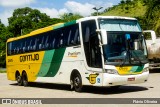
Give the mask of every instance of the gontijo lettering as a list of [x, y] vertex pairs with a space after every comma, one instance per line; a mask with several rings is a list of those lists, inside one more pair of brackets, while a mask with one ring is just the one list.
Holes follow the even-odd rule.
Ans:
[[20, 56], [20, 62], [30, 61], [34, 61], [39, 60], [39, 54], [28, 54], [30, 55], [26, 55]]

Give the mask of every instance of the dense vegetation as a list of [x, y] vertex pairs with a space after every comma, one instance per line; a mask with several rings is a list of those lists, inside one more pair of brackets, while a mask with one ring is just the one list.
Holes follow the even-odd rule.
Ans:
[[[5, 54], [6, 54], [5, 50], [6, 44], [6, 40], [11, 37], [16, 37], [21, 35], [22, 34], [26, 34], [36, 29], [51, 25], [56, 23], [63, 22], [67, 22], [73, 20], [75, 20], [82, 17], [82, 16], [78, 14], [68, 13], [62, 15], [61, 14], [59, 19], [55, 18], [51, 18], [44, 13], [42, 13], [38, 10], [36, 9], [32, 9], [28, 7], [24, 8], [21, 8], [14, 10], [12, 17], [11, 16], [8, 20], [9, 24], [8, 26], [3, 26], [5, 25], [1, 23], [1, 19], [0, 22], [0, 67], [5, 67]], [[117, 5], [106, 9], [101, 13], [98, 14], [105, 15], [127, 16], [134, 17], [138, 19], [141, 25], [144, 30], [149, 29], [155, 30], [158, 36], [159, 34], [160, 36], [160, 0], [121, 0], [121, 2]], [[94, 15], [96, 15], [96, 13], [91, 14]]]

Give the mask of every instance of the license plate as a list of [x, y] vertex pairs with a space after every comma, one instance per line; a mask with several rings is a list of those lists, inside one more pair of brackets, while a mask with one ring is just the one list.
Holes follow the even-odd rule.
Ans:
[[135, 81], [135, 77], [131, 77], [133, 78], [128, 78], [128, 81]]

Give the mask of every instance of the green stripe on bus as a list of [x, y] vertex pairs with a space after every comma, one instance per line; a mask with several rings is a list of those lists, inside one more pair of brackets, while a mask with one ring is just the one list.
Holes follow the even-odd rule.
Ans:
[[53, 28], [53, 29], [57, 29], [63, 27], [75, 24], [76, 22], [76, 20], [69, 22], [59, 25], [58, 25], [54, 27]]
[[76, 20], [73, 21], [65, 23], [64, 22], [64, 26], [68, 26], [76, 23]]
[[142, 72], [142, 71], [144, 67], [145, 66], [138, 66], [137, 70], [134, 72]]
[[65, 25], [63, 24], [59, 25], [56, 26], [52, 28], [54, 29], [57, 29], [63, 27]]
[[132, 67], [131, 71], [134, 71], [135, 73], [142, 72], [142, 71], [144, 67], [145, 66], [135, 66], [133, 67]]
[[41, 77], [45, 76], [48, 72], [51, 65], [52, 60], [55, 50], [48, 50], [50, 51], [45, 51], [44, 57], [42, 62], [40, 70], [37, 76]]
[[61, 48], [59, 49], [55, 49], [55, 51], [53, 55], [52, 62], [49, 64], [51, 64], [47, 74], [46, 73], [45, 77], [54, 77], [57, 73], [58, 72], [62, 62], [62, 58], [63, 59], [66, 48]]

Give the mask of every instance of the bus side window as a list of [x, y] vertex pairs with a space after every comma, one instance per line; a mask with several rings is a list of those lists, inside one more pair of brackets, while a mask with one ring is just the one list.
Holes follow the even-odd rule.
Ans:
[[30, 41], [30, 43], [28, 47], [28, 51], [31, 51], [32, 49], [32, 44], [31, 46], [32, 42], [32, 38]]
[[21, 53], [25, 53], [26, 51], [26, 42], [25, 40], [22, 50], [23, 52]]
[[15, 42], [16, 41], [12, 42], [12, 54], [15, 54], [16, 47], [15, 46]]
[[46, 50], [47, 49], [49, 48], [49, 43], [48, 42], [49, 36], [47, 35], [44, 46]]
[[44, 49], [44, 36], [40, 36], [39, 48], [40, 50]]
[[52, 42], [52, 47], [54, 50], [55, 46], [55, 37]]
[[70, 30], [68, 35], [68, 39], [67, 43], [68, 47], [70, 44], [70, 40], [72, 31]]
[[12, 42], [11, 42], [7, 44], [7, 54], [10, 55], [12, 54]]
[[72, 26], [71, 29], [72, 31], [70, 39], [69, 42], [70, 40], [70, 45], [74, 45], [74, 38], [75, 30]]
[[37, 46], [37, 39], [36, 37], [34, 43], [32, 47], [33, 47], [33, 51], [35, 51]]
[[37, 41], [36, 50], [39, 50], [40, 38], [38, 36], [36, 39]]
[[49, 35], [48, 41], [49, 45], [49, 49], [53, 49], [54, 47], [55, 40], [54, 37], [54, 31], [50, 31], [52, 32], [49, 32], [48, 37]]
[[65, 47], [69, 46], [68, 43], [69, 32], [70, 32], [67, 26], [66, 28], [64, 28], [62, 29], [63, 35], [63, 47]]
[[55, 42], [54, 47], [55, 48], [59, 48], [61, 44], [60, 41], [61, 43], [61, 35], [62, 37], [60, 30], [56, 30], [54, 33]]
[[13, 41], [12, 43], [11, 41], [11, 47], [10, 45], [11, 49], [10, 47], [11, 51], [11, 55], [15, 54], [14, 53]]
[[13, 54], [17, 54], [17, 41], [14, 41], [13, 44]]
[[26, 48], [26, 52], [29, 52], [31, 49], [30, 45], [31, 46], [32, 39], [30, 37], [26, 39], [27, 43]]
[[80, 44], [80, 40], [79, 31], [77, 27], [75, 34], [74, 39], [75, 44], [78, 45]]
[[64, 37], [62, 32], [60, 35], [59, 43], [60, 45], [58, 46], [63, 47], [64, 45]]
[[17, 52], [16, 50], [17, 54], [19, 54], [19, 50], [20, 50], [18, 46], [17, 48]]
[[68, 39], [67, 43], [70, 47], [71, 46], [79, 44], [81, 42], [79, 40], [79, 43], [78, 43], [79, 33], [78, 24], [75, 25], [69, 26], [68, 30], [69, 28]]
[[26, 38], [25, 42], [26, 40], [25, 51], [26, 52], [28, 52], [29, 40], [30, 42], [29, 38]]

